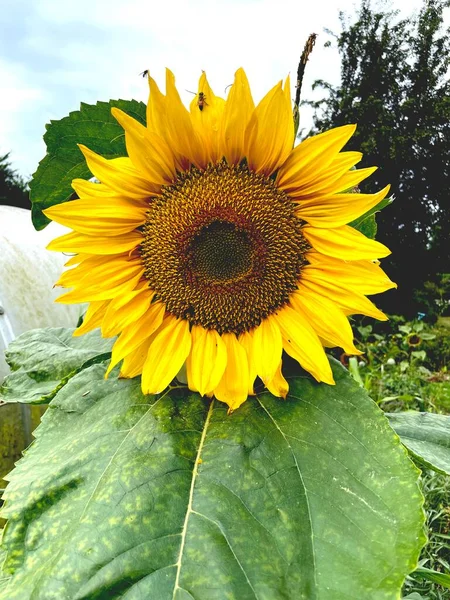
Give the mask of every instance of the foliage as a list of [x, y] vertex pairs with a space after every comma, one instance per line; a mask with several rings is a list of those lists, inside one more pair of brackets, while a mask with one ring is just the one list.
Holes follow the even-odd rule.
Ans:
[[450, 318], [439, 318], [437, 324], [433, 327], [434, 339], [427, 342], [426, 347], [427, 356], [426, 359], [427, 364], [431, 370], [436, 371], [444, 372], [446, 368], [450, 365], [450, 328], [449, 324]]
[[437, 273], [433, 281], [425, 281], [422, 288], [415, 290], [415, 300], [427, 316], [428, 319], [434, 320], [448, 313], [450, 308], [450, 274], [441, 274]]
[[9, 153], [8, 153], [0, 157], [0, 205], [6, 205], [15, 206], [21, 208], [31, 208], [31, 206], [26, 183], [12, 168], [9, 159]]
[[367, 325], [361, 324], [355, 328], [358, 348], [364, 352], [363, 356], [353, 363], [352, 371], [357, 371], [362, 383], [373, 399], [379, 403], [385, 411], [391, 412], [411, 409], [425, 411], [450, 413], [450, 375], [445, 367], [449, 364], [450, 350], [450, 331], [444, 328], [433, 328], [422, 321], [407, 322], [401, 317], [392, 317], [390, 322], [386, 324]]
[[32, 218], [35, 229], [42, 229], [49, 223], [49, 219], [42, 213], [43, 209], [76, 197], [71, 186], [72, 180], [76, 178], [89, 179], [92, 175], [87, 167], [86, 162], [77, 144], [82, 144], [110, 159], [126, 155], [125, 140], [123, 129], [111, 114], [111, 106], [118, 107], [142, 123], [145, 123], [145, 106], [142, 102], [122, 100], [112, 100], [108, 102], [97, 102], [94, 106], [82, 103], [79, 111], [73, 111], [66, 117], [58, 121], [51, 121], [44, 136], [44, 140], [47, 146], [47, 154], [41, 162], [30, 184], [30, 195], [32, 203]]
[[341, 84], [335, 87], [317, 80], [313, 88], [326, 90], [327, 98], [308, 103], [315, 108], [315, 131], [356, 121], [358, 128], [348, 147], [364, 152], [365, 165], [378, 165], [382, 167], [370, 178], [368, 191], [376, 191], [391, 182], [395, 201], [381, 216], [378, 223], [379, 239], [392, 250], [392, 256], [383, 263], [392, 279], [399, 284], [399, 290], [383, 295], [379, 303], [390, 312], [412, 316], [424, 307], [417, 298], [413, 301], [414, 290], [423, 289], [423, 281], [438, 283], [435, 274], [448, 272], [448, 241], [450, 233], [449, 173], [450, 139], [450, 35], [443, 25], [443, 12], [449, 0], [425, 0], [419, 16], [400, 20], [397, 13], [371, 7], [370, 0], [362, 0], [359, 10], [350, 20], [341, 12], [341, 32], [334, 36], [341, 56]]
[[[12, 579], [0, 592], [2, 600], [69, 597], [75, 600], [102, 598], [192, 598], [287, 599], [327, 597], [394, 598], [406, 574], [415, 568], [418, 551], [423, 544], [421, 499], [415, 471], [382, 413], [336, 361], [332, 361], [336, 387], [314, 383], [305, 373], [289, 376], [291, 391], [285, 402], [261, 392], [229, 417], [223, 404], [206, 400], [178, 385], [158, 396], [142, 396], [139, 380], [104, 379], [105, 363], [84, 364], [61, 382], [36, 433], [36, 440], [9, 477], [4, 514], [9, 519], [2, 544], [7, 554], [3, 572]], [[10, 351], [15, 367], [23, 368], [39, 351], [36, 331], [33, 346], [18, 339]], [[59, 350], [61, 336], [41, 329], [40, 340], [48, 355], [52, 341]], [[66, 370], [53, 363], [52, 369], [62, 377]], [[105, 348], [97, 348], [100, 358]]]
[[421, 465], [432, 469], [443, 474], [450, 475], [450, 416], [416, 411], [406, 411], [399, 413], [387, 413], [390, 423], [412, 455]]
[[[444, 573], [450, 574], [450, 478], [432, 471], [423, 471], [421, 484], [425, 499], [425, 509], [427, 517], [426, 527], [428, 542], [421, 554], [420, 565]], [[450, 596], [450, 590], [444, 588], [421, 577], [408, 577], [404, 589], [406, 593], [416, 593], [421, 594], [421, 598], [427, 598], [431, 600], [448, 600]]]
[[[39, 404], [48, 403], [66, 381], [76, 373], [95, 363], [110, 358], [112, 345], [111, 340], [106, 340], [100, 337], [97, 329], [81, 337], [73, 337], [73, 329], [56, 328], [47, 330], [46, 342], [43, 341], [39, 330], [32, 330], [24, 333], [7, 349], [6, 358], [11, 368], [11, 374], [7, 376], [0, 387], [0, 401], [4, 403], [14, 403]], [[23, 360], [25, 354], [28, 360]]]

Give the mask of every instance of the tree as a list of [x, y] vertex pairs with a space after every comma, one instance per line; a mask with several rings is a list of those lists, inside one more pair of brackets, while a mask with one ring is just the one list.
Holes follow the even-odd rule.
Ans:
[[28, 188], [25, 182], [12, 168], [9, 159], [9, 152], [3, 156], [0, 156], [0, 205], [8, 205], [30, 209], [31, 205], [29, 198]]
[[373, 9], [369, 0], [363, 0], [352, 24], [341, 12], [341, 33], [335, 37], [341, 58], [341, 83], [336, 88], [320, 80], [315, 82], [314, 88], [325, 89], [328, 97], [309, 103], [315, 108], [314, 127], [316, 131], [356, 121], [358, 129], [347, 149], [364, 151], [364, 165], [379, 165], [379, 169], [364, 186], [364, 191], [375, 191], [391, 182], [395, 202], [378, 216], [378, 239], [391, 248], [392, 256], [383, 263], [386, 270], [399, 285], [399, 289], [384, 295], [379, 303], [387, 310], [412, 317], [422, 307], [413, 291], [423, 288], [424, 281], [435, 279], [436, 273], [450, 272], [448, 245], [450, 234], [450, 80], [448, 75], [450, 63], [450, 30], [443, 27], [443, 10], [450, 5], [449, 0], [425, 0], [418, 16], [399, 20], [398, 12]]

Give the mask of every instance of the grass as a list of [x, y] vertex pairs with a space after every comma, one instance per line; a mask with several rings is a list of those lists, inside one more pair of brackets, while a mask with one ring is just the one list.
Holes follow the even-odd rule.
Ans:
[[[428, 538], [428, 542], [422, 552], [420, 559], [420, 565], [444, 573], [450, 573], [450, 477], [426, 470], [422, 472], [421, 484], [425, 499], [425, 509], [427, 517], [426, 527]], [[441, 586], [419, 578], [408, 577], [404, 590], [405, 595], [416, 593], [424, 600], [448, 600], [450, 596], [450, 589], [446, 589]]]

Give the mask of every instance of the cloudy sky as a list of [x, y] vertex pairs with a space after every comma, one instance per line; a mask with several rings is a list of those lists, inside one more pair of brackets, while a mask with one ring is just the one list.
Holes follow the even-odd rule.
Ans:
[[[163, 86], [165, 65], [173, 70], [185, 101], [189, 103], [191, 96], [184, 90], [194, 90], [201, 70], [205, 70], [215, 91], [220, 94], [233, 79], [234, 72], [240, 65], [246, 69], [256, 100], [289, 72], [294, 79], [300, 54], [307, 36], [313, 32], [320, 34], [309, 63], [302, 97], [310, 95], [311, 82], [318, 77], [336, 84], [339, 80], [339, 58], [336, 51], [322, 47], [328, 38], [323, 28], [339, 31], [338, 10], [352, 15], [360, 0], [316, 0], [310, 3], [303, 0], [102, 0], [36, 0], [0, 0], [0, 155], [9, 152], [13, 167], [27, 179], [34, 171], [46, 152], [42, 138], [46, 124], [52, 119], [60, 119], [79, 107], [80, 102], [93, 103], [97, 101], [121, 98], [147, 101], [147, 83], [139, 74], [146, 68]], [[421, 0], [393, 0], [392, 6], [408, 13], [421, 5]], [[304, 127], [310, 123], [310, 116], [305, 112], [302, 117]]]

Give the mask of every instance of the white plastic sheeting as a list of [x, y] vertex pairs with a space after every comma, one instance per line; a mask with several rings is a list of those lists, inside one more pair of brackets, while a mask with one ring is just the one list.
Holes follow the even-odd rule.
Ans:
[[0, 206], [0, 383], [9, 370], [4, 358], [4, 350], [13, 339], [28, 330], [36, 328], [65, 326], [70, 327], [76, 326], [79, 316], [85, 308], [81, 305], [64, 305], [54, 303], [54, 299], [63, 293], [62, 288], [52, 288], [59, 277], [68, 258], [60, 253], [51, 252], [44, 249], [50, 240], [68, 231], [63, 227], [53, 223], [38, 233], [32, 225], [30, 211], [10, 206]]

